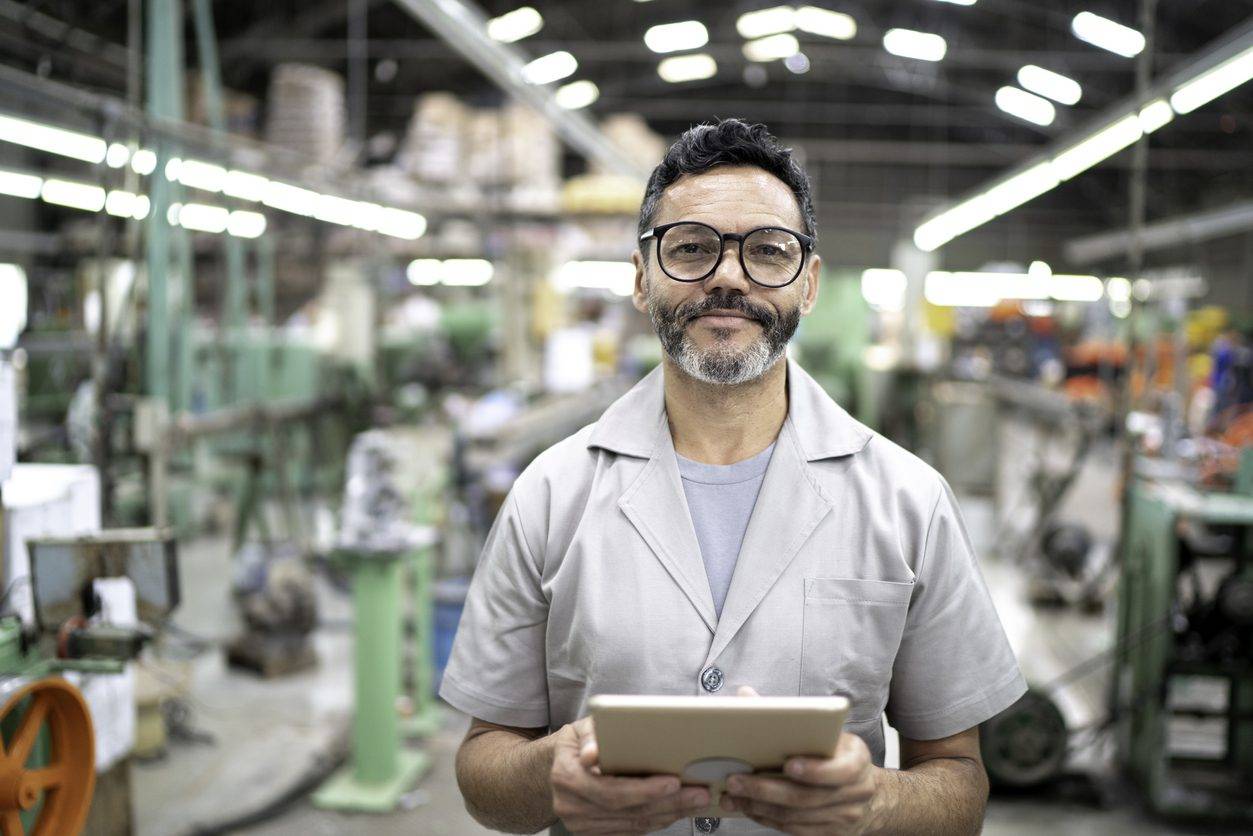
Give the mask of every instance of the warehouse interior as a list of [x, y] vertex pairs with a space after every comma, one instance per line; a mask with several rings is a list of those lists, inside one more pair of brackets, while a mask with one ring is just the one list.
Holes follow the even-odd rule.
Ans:
[[[650, 172], [689, 127], [729, 117], [766, 125], [809, 175], [817, 221], [822, 290], [786, 351], [854, 419], [924, 460], [952, 486], [984, 580], [1030, 690], [978, 729], [990, 788], [985, 833], [1249, 833], [1253, 819], [1253, 88], [1253, 0], [827, 0], [789, 7], [774, 0], [0, 0], [0, 835], [486, 834], [459, 793], [455, 757], [471, 718], [437, 696], [473, 575], [514, 482], [544, 451], [590, 424], [666, 358], [648, 315], [633, 307], [641, 201]], [[890, 727], [885, 766], [900, 766]]]

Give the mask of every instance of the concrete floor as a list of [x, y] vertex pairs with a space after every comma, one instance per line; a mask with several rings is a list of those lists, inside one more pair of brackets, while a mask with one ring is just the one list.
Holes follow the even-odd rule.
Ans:
[[[351, 636], [346, 626], [351, 611], [346, 600], [327, 585], [320, 585], [323, 619], [337, 625], [316, 634], [321, 663], [315, 670], [270, 682], [226, 669], [215, 651], [203, 654], [191, 664], [191, 724], [215, 736], [214, 745], [173, 743], [163, 761], [131, 767], [139, 836], [183, 836], [256, 809], [300, 783], [307, 765], [341, 746], [351, 708]], [[489, 832], [472, 821], [463, 809], [453, 773], [453, 756], [468, 719], [447, 707], [442, 731], [424, 745], [433, 759], [433, 768], [405, 800], [410, 809], [382, 816], [346, 815], [317, 810], [302, 796], [272, 819], [234, 832], [260, 836], [315, 836], [319, 834], [428, 834], [464, 836]], [[1010, 565], [985, 558], [984, 569], [1006, 627], [1030, 677], [1043, 682], [1105, 646], [1109, 640], [1108, 618], [1034, 611], [1023, 602], [1020, 576]], [[1144, 817], [1131, 800], [1085, 791], [1060, 792], [1049, 798], [993, 798], [984, 831], [990, 834], [1056, 834], [1111, 836], [1189, 832]], [[228, 589], [228, 560], [221, 540], [204, 540], [189, 544], [182, 552], [182, 574], [188, 600], [176, 619], [185, 629], [220, 641], [237, 629]], [[1080, 723], [1097, 717], [1103, 680], [1097, 674], [1064, 691], [1059, 700], [1070, 724]], [[972, 536], [983, 554], [995, 533], [990, 502], [971, 499], [962, 502]], [[1100, 769], [1099, 751], [1079, 765]]]

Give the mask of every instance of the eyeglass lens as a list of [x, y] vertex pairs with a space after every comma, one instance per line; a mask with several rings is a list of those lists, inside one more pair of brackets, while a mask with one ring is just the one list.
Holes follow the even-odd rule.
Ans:
[[[721, 242], [718, 234], [711, 228], [701, 224], [691, 223], [674, 226], [665, 232], [660, 243], [659, 258], [662, 269], [672, 277], [682, 280], [696, 280], [704, 278], [712, 271], [721, 253]], [[803, 258], [802, 242], [791, 232], [775, 229], [763, 229], [751, 233], [742, 243], [743, 262], [751, 279], [763, 285], [780, 286], [791, 282], [799, 272]]]

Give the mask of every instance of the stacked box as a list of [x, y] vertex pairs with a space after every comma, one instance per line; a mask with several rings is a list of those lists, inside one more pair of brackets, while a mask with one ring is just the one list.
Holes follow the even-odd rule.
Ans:
[[467, 117], [467, 110], [455, 96], [449, 93], [437, 92], [422, 95], [418, 97], [405, 139], [397, 155], [397, 164], [406, 172], [424, 183], [448, 184], [463, 176], [462, 167], [463, 146]]

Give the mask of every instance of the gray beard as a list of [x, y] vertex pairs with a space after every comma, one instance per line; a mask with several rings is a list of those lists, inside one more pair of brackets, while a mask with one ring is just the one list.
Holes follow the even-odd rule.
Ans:
[[[686, 374], [705, 383], [723, 385], [737, 385], [760, 378], [782, 357], [799, 324], [799, 309], [779, 316], [743, 301], [743, 297], [707, 297], [701, 302], [690, 304], [672, 312], [667, 310], [656, 296], [649, 294], [648, 309], [651, 322], [667, 355]], [[733, 308], [749, 315], [762, 325], [763, 333], [743, 350], [719, 345], [706, 349], [699, 348], [687, 333], [687, 327], [701, 311]], [[731, 330], [714, 328], [713, 332], [719, 344], [731, 340]]]

